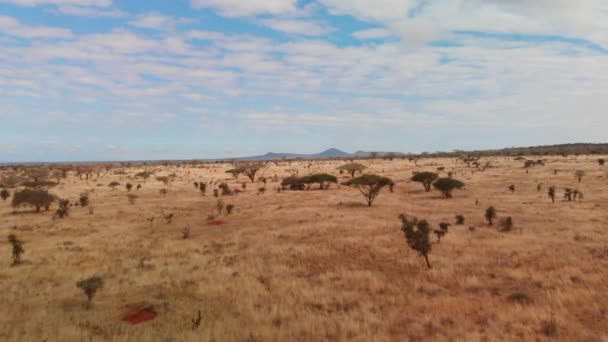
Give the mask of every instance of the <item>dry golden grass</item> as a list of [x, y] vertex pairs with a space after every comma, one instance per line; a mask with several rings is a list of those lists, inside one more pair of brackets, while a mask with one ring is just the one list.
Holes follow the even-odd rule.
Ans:
[[[228, 179], [227, 164], [204, 168], [159, 167], [158, 175], [178, 174], [170, 187], [151, 179], [131, 191], [139, 196], [134, 205], [128, 202], [125, 182], [140, 183], [126, 177], [103, 172], [98, 179], [86, 181], [72, 175], [50, 191], [74, 201], [86, 189], [95, 189], [91, 196], [92, 215], [87, 208], [73, 207], [69, 218], [53, 220], [51, 212], [33, 213], [27, 208], [14, 212], [8, 201], [0, 203], [0, 235], [4, 241], [13, 232], [24, 242], [23, 264], [12, 268], [10, 244], [0, 242], [0, 340], [21, 341], [428, 341], [560, 340], [565, 341], [608, 341], [608, 168], [601, 169], [593, 157], [547, 157], [547, 165], [524, 171], [521, 161], [500, 157], [488, 158], [494, 167], [478, 173], [453, 159], [422, 159], [415, 164], [406, 160], [361, 161], [370, 167], [365, 171], [385, 175], [397, 181], [394, 194], [384, 190], [371, 208], [365, 207], [363, 197], [354, 189], [332, 186], [329, 190], [275, 193], [276, 183], [270, 182], [265, 195], [255, 195], [261, 183], [249, 184], [244, 194], [223, 197], [224, 203], [236, 205], [232, 215], [218, 217], [227, 223], [221, 227], [207, 224], [216, 202], [210, 188], [204, 198], [193, 185], [194, 181]], [[398, 217], [401, 212], [429, 220], [434, 226], [443, 221], [453, 223], [455, 214], [465, 214], [466, 226], [452, 226], [440, 244], [434, 244], [430, 259], [433, 269], [427, 270], [422, 258], [407, 248]], [[434, 170], [441, 165], [467, 184], [449, 200], [442, 199], [436, 190], [426, 194], [420, 184], [408, 181], [412, 171]], [[335, 173], [340, 161], [322, 161], [274, 165], [265, 171], [265, 175], [289, 176], [285, 169], [298, 168], [301, 175], [318, 171]], [[141, 302], [151, 303], [159, 314], [154, 320], [132, 326], [120, 320], [126, 305]], [[97, 292], [92, 309], [85, 308], [86, 297], [74, 283], [93, 274], [105, 278], [105, 286]], [[506, 234], [486, 225], [483, 213], [490, 204], [497, 208], [499, 217], [512, 216], [516, 229]], [[582, 202], [563, 202], [563, 187], [578, 187], [586, 196]], [[558, 200], [552, 205], [545, 191], [551, 185], [558, 187]], [[193, 331], [191, 321], [200, 309], [203, 317], [200, 326]], [[573, 174], [577, 168], [587, 172], [580, 185]], [[191, 237], [183, 240], [180, 229], [189, 224]], [[173, 223], [166, 224], [160, 213], [174, 213]], [[228, 180], [234, 189], [247, 179]], [[112, 180], [122, 183], [115, 191], [107, 186]], [[556, 320], [557, 332], [551, 335], [550, 319]], [[143, 169], [126, 169], [130, 177]], [[158, 193], [161, 188], [170, 189], [165, 198]], [[517, 186], [514, 195], [506, 188], [513, 183]], [[535, 190], [539, 182], [545, 184], [542, 192]], [[155, 216], [153, 225], [146, 219]]]

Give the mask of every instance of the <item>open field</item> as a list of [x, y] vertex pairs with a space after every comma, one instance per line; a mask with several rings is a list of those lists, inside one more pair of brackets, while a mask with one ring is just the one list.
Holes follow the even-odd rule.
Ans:
[[[29, 208], [12, 209], [9, 199], [0, 203], [0, 340], [13, 341], [483, 341], [510, 340], [608, 341], [608, 166], [599, 167], [596, 156], [546, 156], [544, 165], [523, 169], [523, 161], [507, 157], [485, 157], [492, 165], [483, 172], [454, 158], [407, 160], [359, 160], [368, 167], [364, 172], [390, 177], [395, 183], [394, 192], [384, 189], [370, 208], [356, 189], [333, 185], [327, 190], [274, 192], [290, 169], [298, 169], [300, 175], [323, 172], [337, 175], [341, 183], [351, 177], [336, 170], [345, 161], [273, 161], [263, 172], [266, 177], [278, 176], [278, 181], [269, 180], [265, 194], [256, 194], [262, 183], [251, 184], [242, 174], [237, 180], [225, 172], [232, 164], [207, 164], [195, 167], [159, 166], [119, 167], [82, 180], [73, 171], [49, 192], [76, 202], [80, 193], [90, 190], [89, 207], [72, 207], [68, 218], [53, 218], [56, 205], [37, 214]], [[423, 258], [407, 246], [398, 216], [402, 213], [426, 219], [435, 227], [441, 222], [453, 223], [447, 235], [433, 245], [429, 258], [433, 269], [427, 269]], [[437, 191], [425, 192], [421, 184], [409, 181], [413, 171], [434, 171], [441, 166], [467, 185], [447, 200]], [[233, 190], [248, 182], [242, 194], [221, 197], [224, 204], [234, 204], [233, 213], [218, 215], [212, 184], [204, 197], [192, 182], [225, 180]], [[135, 326], [120, 320], [128, 305], [138, 303], [152, 304], [157, 317]], [[100, 275], [105, 282], [88, 309], [84, 295], [75, 282], [94, 275]], [[508, 233], [487, 225], [483, 212], [491, 205], [498, 209], [497, 221], [511, 215], [515, 227]], [[11, 266], [11, 248], [5, 238], [12, 233], [22, 240], [25, 251], [21, 265]], [[569, 203], [562, 198], [565, 187], [581, 189], [585, 199]], [[133, 204], [128, 203], [126, 182], [142, 185]], [[146, 169], [156, 174], [145, 182], [132, 176]], [[552, 184], [558, 189], [555, 204], [546, 194]], [[168, 186], [153, 177], [177, 175]], [[455, 214], [464, 214], [466, 225], [454, 225]], [[191, 324], [200, 309], [202, 319], [197, 329]], [[576, 169], [587, 172], [580, 183], [575, 177]], [[188, 224], [191, 236], [184, 240], [181, 229]], [[114, 190], [107, 185], [115, 180], [121, 184]], [[169, 224], [162, 215], [175, 214]], [[215, 225], [207, 217], [215, 212]], [[517, 188], [513, 194], [507, 187], [512, 184]], [[123, 169], [125, 176], [113, 173]], [[165, 197], [158, 191], [168, 189]]]

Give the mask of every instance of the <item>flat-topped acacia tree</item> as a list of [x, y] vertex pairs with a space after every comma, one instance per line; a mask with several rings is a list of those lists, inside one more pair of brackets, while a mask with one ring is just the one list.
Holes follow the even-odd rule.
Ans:
[[258, 171], [262, 169], [266, 166], [265, 163], [259, 162], [249, 162], [245, 163], [241, 163], [237, 165], [234, 169], [228, 170], [231, 172], [225, 171], [237, 176], [238, 178], [238, 174], [244, 174], [250, 179], [252, 183], [255, 182], [255, 176], [258, 172]]
[[336, 183], [338, 182], [337, 177], [329, 174], [323, 173], [321, 174], [315, 174], [308, 176], [306, 176], [299, 179], [305, 184], [311, 184], [318, 183], [319, 185], [319, 189], [324, 190], [328, 187], [330, 183]]
[[351, 174], [351, 178], [354, 178], [355, 173], [359, 172], [360, 174], [364, 169], [368, 168], [364, 165], [359, 163], [348, 163], [336, 168], [339, 170], [343, 170]]
[[412, 181], [420, 183], [423, 185], [426, 192], [430, 192], [432, 183], [438, 178], [438, 174], [437, 173], [429, 172], [416, 172], [411, 179]]
[[452, 198], [452, 191], [455, 189], [460, 189], [464, 187], [464, 183], [458, 180], [451, 178], [439, 178], [433, 183], [433, 187], [438, 190], [443, 194], [445, 198]]
[[372, 206], [373, 202], [380, 192], [384, 187], [388, 186], [392, 189], [394, 183], [391, 179], [377, 175], [370, 174], [366, 174], [350, 180], [344, 183], [344, 185], [356, 188], [363, 194], [367, 201], [368, 206]]

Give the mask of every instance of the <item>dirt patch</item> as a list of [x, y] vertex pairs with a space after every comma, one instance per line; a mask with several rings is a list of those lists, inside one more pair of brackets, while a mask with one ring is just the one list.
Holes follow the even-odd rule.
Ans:
[[222, 220], [211, 220], [213, 221], [209, 221], [208, 224], [209, 225], [217, 226], [221, 226], [225, 224], [226, 222]]
[[156, 318], [157, 314], [152, 305], [147, 303], [139, 303], [127, 305], [126, 310], [121, 319], [131, 324], [137, 324], [152, 320]]

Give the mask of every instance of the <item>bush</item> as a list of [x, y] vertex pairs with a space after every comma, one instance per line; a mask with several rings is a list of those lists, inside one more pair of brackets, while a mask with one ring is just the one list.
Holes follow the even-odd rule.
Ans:
[[282, 180], [281, 184], [281, 188], [286, 189], [288, 186], [290, 190], [299, 190], [299, 191], [303, 190], [306, 186], [299, 177], [292, 176], [286, 178]]
[[138, 196], [134, 194], [128, 194], [127, 197], [130, 204], [135, 204], [136, 200], [137, 200]]
[[133, 186], [131, 183], [127, 183], [126, 186], [127, 191], [130, 192]]
[[190, 227], [187, 225], [183, 227], [181, 231], [183, 240], [184, 239], [188, 239], [190, 235]]
[[368, 206], [372, 206], [373, 202], [380, 192], [385, 186], [391, 186], [395, 184], [391, 179], [384, 177], [376, 175], [371, 174], [367, 174], [350, 180], [344, 183], [344, 185], [356, 188], [363, 194], [367, 201]]
[[548, 195], [551, 199], [553, 204], [555, 202], [556, 190], [555, 186], [551, 186], [548, 190]]
[[10, 197], [10, 192], [6, 189], [2, 189], [0, 192], [0, 198], [2, 198], [5, 202], [7, 198]]
[[431, 191], [431, 186], [434, 181], [438, 178], [438, 174], [437, 173], [429, 172], [416, 172], [411, 179], [412, 181], [416, 182], [421, 183], [426, 191], [427, 192]]
[[452, 191], [455, 189], [460, 189], [464, 187], [464, 183], [458, 180], [451, 178], [439, 178], [433, 183], [433, 187], [438, 190], [443, 194], [445, 198], [452, 198]]
[[81, 207], [86, 207], [89, 203], [89, 198], [88, 193], [84, 192], [86, 193], [81, 193], [79, 199], [79, 203]]
[[434, 230], [434, 233], [437, 237], [437, 243], [439, 244], [442, 237], [446, 235], [448, 232], [448, 230], [450, 225], [451, 224], [442, 222], [442, 223], [439, 224], [440, 228], [441, 229], [438, 229]]
[[232, 204], [230, 204], [226, 206], [226, 209], [227, 215], [230, 215], [232, 212], [234, 208], [234, 205]]
[[16, 235], [12, 234], [8, 235], [8, 240], [12, 247], [12, 251], [13, 265], [17, 265], [21, 263], [21, 254], [23, 254], [24, 253], [23, 244], [20, 240], [17, 239]]
[[64, 218], [68, 216], [69, 216], [70, 205], [70, 201], [66, 199], [62, 199], [58, 200], [59, 207], [56, 211], [56, 216], [60, 218]]
[[493, 220], [496, 216], [496, 210], [493, 206], [489, 206], [491, 207], [487, 208], [484, 215], [490, 226], [493, 225]]
[[508, 187], [508, 189], [512, 192], [510, 193], [514, 193], [516, 188], [515, 189], [515, 184], [514, 186], [513, 184]]
[[329, 174], [321, 173], [323, 174], [315, 174], [301, 178], [301, 181], [306, 184], [312, 184], [319, 183], [319, 189], [323, 190], [328, 188], [329, 187], [329, 183], [336, 183], [338, 182], [337, 177], [334, 176]]
[[507, 232], [512, 230], [513, 226], [513, 221], [511, 216], [507, 216], [509, 217], [503, 218], [500, 222], [501, 229], [503, 232]]
[[23, 205], [27, 205], [31, 206], [35, 208], [36, 212], [39, 212], [41, 208], [45, 208], [45, 210], [48, 210], [50, 206], [55, 200], [55, 196], [52, 195], [45, 190], [24, 189], [24, 190], [15, 193], [12, 200], [12, 206], [15, 208]]
[[408, 246], [412, 249], [418, 252], [420, 256], [424, 257], [427, 266], [430, 270], [431, 266], [427, 255], [431, 252], [431, 245], [429, 236], [430, 230], [430, 224], [425, 220], [418, 220], [415, 216], [410, 219], [405, 215], [403, 214], [399, 216], [402, 222], [402, 230], [404, 233]]
[[104, 283], [103, 279], [98, 276], [94, 276], [77, 282], [76, 286], [84, 291], [84, 292], [87, 297], [89, 307], [92, 300], [98, 290], [103, 287]]
[[456, 220], [456, 224], [459, 225], [464, 225], [465, 223], [465, 219], [464, 215], [460, 214], [459, 214], [455, 216]]

